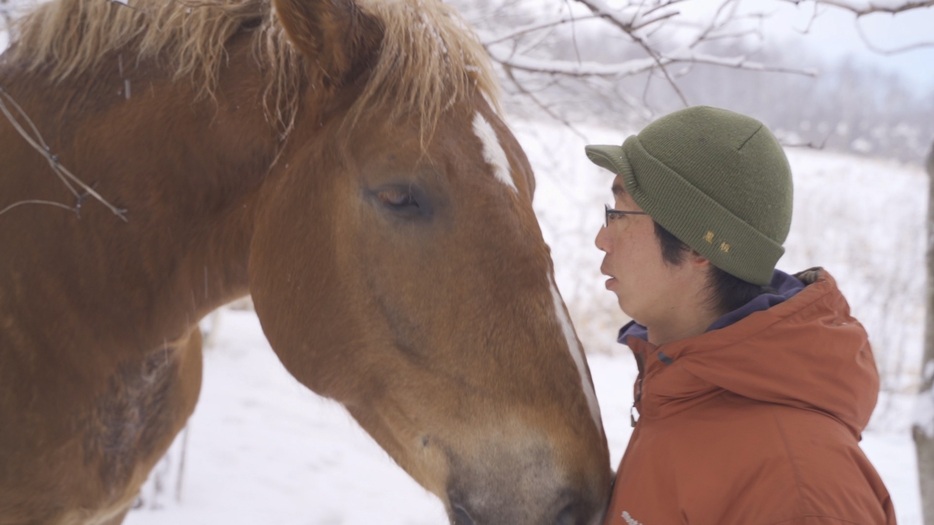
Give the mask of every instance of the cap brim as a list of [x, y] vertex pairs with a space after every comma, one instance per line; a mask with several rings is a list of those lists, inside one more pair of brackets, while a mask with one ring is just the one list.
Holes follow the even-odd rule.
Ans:
[[627, 159], [622, 146], [616, 145], [586, 145], [585, 152], [588, 158], [595, 164], [619, 175], [623, 175], [627, 173], [631, 170], [630, 164]]

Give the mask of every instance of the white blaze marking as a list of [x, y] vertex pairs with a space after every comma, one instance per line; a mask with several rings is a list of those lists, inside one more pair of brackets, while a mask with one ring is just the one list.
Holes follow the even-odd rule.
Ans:
[[510, 174], [509, 164], [507, 156], [500, 143], [497, 135], [491, 124], [484, 118], [482, 114], [478, 113], [474, 116], [473, 129], [475, 133], [480, 139], [483, 146], [483, 156], [485, 161], [492, 166], [494, 176], [501, 182], [512, 188], [512, 190], [518, 193], [517, 188]]
[[598, 429], [603, 430], [598, 402], [587, 368], [583, 349], [579, 343], [570, 320], [565, 310], [563, 301], [554, 282], [553, 277], [549, 275], [550, 288], [557, 317], [567, 342], [569, 351], [579, 371], [582, 385], [591, 413]]

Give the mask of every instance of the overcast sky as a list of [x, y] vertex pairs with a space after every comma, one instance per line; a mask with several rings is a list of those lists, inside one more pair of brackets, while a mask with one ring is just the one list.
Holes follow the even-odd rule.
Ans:
[[[859, 61], [904, 76], [918, 93], [934, 93], [934, 9], [917, 9], [897, 15], [875, 14], [858, 19], [851, 13], [838, 8], [821, 6], [818, 17], [814, 17], [814, 4], [809, 2], [797, 7], [789, 3], [772, 0], [745, 0], [743, 8], [774, 14], [765, 28], [769, 38], [797, 40], [809, 49], [832, 58], [850, 56]], [[693, 0], [676, 5], [685, 16], [710, 16], [723, 0]], [[921, 43], [928, 43], [924, 48], [893, 54], [884, 54], [873, 51], [860, 36], [860, 27], [872, 46], [886, 50], [894, 50]], [[886, 0], [890, 4], [903, 3], [895, 0]]]

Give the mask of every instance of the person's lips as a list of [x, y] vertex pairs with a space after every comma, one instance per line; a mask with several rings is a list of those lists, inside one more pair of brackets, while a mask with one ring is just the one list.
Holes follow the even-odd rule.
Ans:
[[612, 284], [616, 282], [616, 278], [613, 275], [609, 274], [601, 265], [601, 273], [607, 277], [609, 277], [608, 278], [605, 283], [605, 288], [610, 289]]

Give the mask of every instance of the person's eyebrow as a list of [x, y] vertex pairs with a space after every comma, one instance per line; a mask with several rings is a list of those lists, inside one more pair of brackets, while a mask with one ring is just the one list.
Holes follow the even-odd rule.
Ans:
[[626, 195], [627, 193], [625, 189], [621, 183], [614, 183], [611, 189], [614, 196], [618, 198]]

